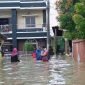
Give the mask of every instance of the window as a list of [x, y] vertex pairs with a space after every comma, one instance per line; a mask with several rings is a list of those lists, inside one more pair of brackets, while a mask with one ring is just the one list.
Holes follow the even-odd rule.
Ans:
[[35, 27], [35, 16], [26, 16], [26, 27]]
[[9, 18], [0, 18], [0, 25], [4, 25], [9, 24]]

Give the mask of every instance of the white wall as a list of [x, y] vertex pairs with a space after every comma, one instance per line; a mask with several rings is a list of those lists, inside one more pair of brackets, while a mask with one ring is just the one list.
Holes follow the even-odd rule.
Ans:
[[21, 29], [25, 28], [25, 16], [35, 16], [35, 19], [36, 27], [42, 27], [43, 21], [43, 11], [35, 10], [18, 10], [17, 14], [18, 20], [17, 25], [18, 23], [18, 28], [23, 28]]
[[11, 10], [6, 10], [2, 9], [4, 10], [0, 10], [0, 18], [10, 18], [11, 16]]
[[[25, 28], [26, 28], [25, 25], [25, 16], [35, 16], [35, 20], [37, 21], [35, 21], [36, 25], [36, 28], [41, 28], [43, 23], [43, 11], [41, 10], [17, 10], [17, 24], [18, 28], [22, 29]], [[0, 18], [11, 18], [11, 10], [0, 10]]]
[[58, 17], [58, 13], [56, 9], [56, 5], [55, 4], [56, 0], [49, 0], [50, 2], [50, 32], [52, 33], [50, 33], [52, 37], [54, 35], [52, 29], [53, 26], [57, 26], [58, 25], [59, 27], [59, 22], [58, 22], [56, 17]]

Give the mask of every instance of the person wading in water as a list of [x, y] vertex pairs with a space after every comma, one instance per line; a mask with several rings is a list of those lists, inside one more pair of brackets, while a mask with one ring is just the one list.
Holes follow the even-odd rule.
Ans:
[[18, 57], [18, 53], [17, 48], [13, 48], [13, 50], [11, 56], [11, 62], [20, 62], [19, 58]]

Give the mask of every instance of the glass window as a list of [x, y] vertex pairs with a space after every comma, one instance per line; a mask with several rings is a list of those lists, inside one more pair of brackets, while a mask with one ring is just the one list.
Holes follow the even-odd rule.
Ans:
[[26, 16], [26, 27], [35, 27], [35, 16]]

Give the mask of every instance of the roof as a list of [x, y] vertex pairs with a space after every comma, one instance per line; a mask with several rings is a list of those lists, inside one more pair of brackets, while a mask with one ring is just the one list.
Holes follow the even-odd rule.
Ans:
[[0, 0], [1, 1], [12, 1], [10, 2], [15, 1], [25, 2], [34, 1], [45, 1], [43, 0]]
[[46, 4], [45, 0], [0, 0], [0, 9], [24, 9], [22, 8], [27, 9], [46, 9]]

